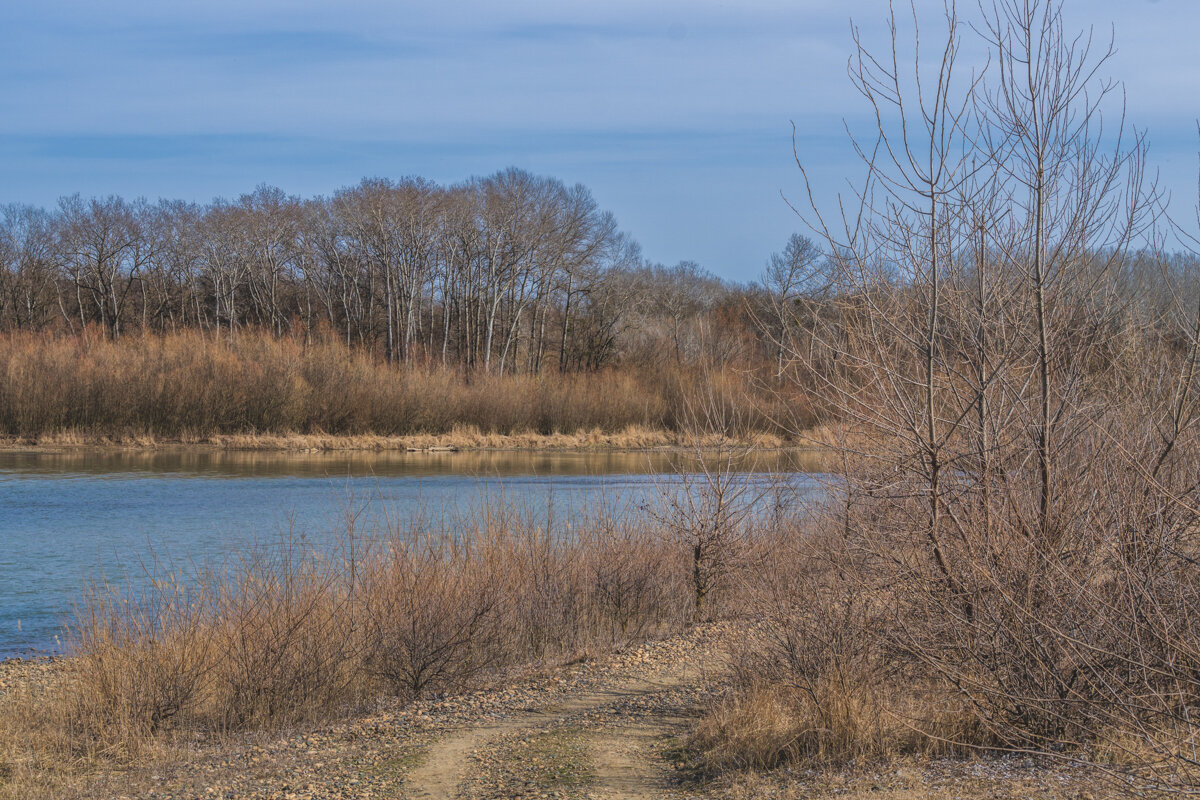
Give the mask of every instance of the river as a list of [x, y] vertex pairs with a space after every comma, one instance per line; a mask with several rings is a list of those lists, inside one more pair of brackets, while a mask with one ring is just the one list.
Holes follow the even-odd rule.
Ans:
[[[523, 512], [566, 518], [602, 503], [634, 509], [681, 487], [684, 475], [697, 472], [695, 458], [668, 452], [608, 452], [482, 451], [423, 453], [308, 453], [240, 452], [184, 448], [147, 451], [81, 450], [60, 452], [0, 451], [0, 657], [58, 652], [60, 631], [87, 582], [106, 580], [139, 582], [153, 559], [185, 563], [217, 562], [241, 549], [291, 535], [319, 547], [332, 538], [350, 512], [368, 529], [373, 518], [399, 521], [417, 515], [451, 518], [469, 513], [486, 502], [520, 507]], [[809, 451], [765, 452], [739, 465], [748, 481], [770, 492], [774, 502], [818, 487], [819, 456]]]

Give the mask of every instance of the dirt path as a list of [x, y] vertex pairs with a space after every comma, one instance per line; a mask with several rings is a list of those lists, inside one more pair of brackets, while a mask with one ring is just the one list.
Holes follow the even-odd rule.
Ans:
[[[663, 737], [677, 732], [683, 720], [676, 714], [640, 714], [635, 721], [623, 719], [629, 708], [688, 686], [697, 677], [692, 671], [649, 680], [638, 679], [576, 695], [569, 695], [539, 711], [514, 714], [510, 717], [451, 733], [428, 748], [422, 764], [410, 773], [405, 783], [405, 796], [417, 800], [452, 800], [469, 795], [462, 788], [478, 767], [477, 754], [488, 748], [496, 748], [501, 740], [530, 741], [525, 737], [543, 735], [565, 725], [583, 726], [587, 733], [588, 797], [637, 800], [654, 797], [667, 788], [665, 771], [655, 763], [654, 744]], [[506, 765], [519, 772], [521, 763]]]
[[520, 723], [514, 722], [481, 726], [452, 736], [432, 746], [422, 765], [413, 771], [408, 778], [407, 795], [412, 798], [427, 798], [434, 800], [457, 797], [457, 788], [465, 776], [465, 770], [470, 754], [487, 742], [517, 728]]
[[597, 738], [593, 750], [596, 775], [596, 795], [605, 800], [646, 800], [660, 795], [669, 789], [668, 777], [655, 757], [653, 747], [664, 734], [672, 732], [677, 727], [672, 725], [670, 729], [644, 724], [620, 729]]

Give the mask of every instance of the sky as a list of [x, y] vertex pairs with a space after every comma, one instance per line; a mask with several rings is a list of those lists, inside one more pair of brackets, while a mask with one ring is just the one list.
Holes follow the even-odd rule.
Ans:
[[[0, 201], [50, 206], [67, 194], [208, 200], [241, 195], [266, 182], [303, 197], [326, 194], [367, 177], [419, 175], [447, 184], [512, 166], [586, 185], [654, 261], [692, 260], [730, 280], [752, 280], [792, 232], [806, 232], [783, 198], [805, 198], [794, 159], [792, 135], [823, 205], [863, 172], [847, 142], [845, 129], [862, 130], [866, 110], [846, 75], [852, 18], [868, 44], [885, 44], [886, 0], [655, 0], [457, 0], [453, 2], [257, 0], [111, 0], [103, 2], [6, 1], [0, 20]], [[1149, 134], [1151, 163], [1178, 217], [1195, 220], [1200, 114], [1200, 59], [1194, 54], [1200, 7], [1196, 0], [1065, 0], [1067, 19], [1074, 27], [1094, 26], [1100, 39], [1115, 33], [1117, 53], [1104, 70], [1126, 86], [1128, 119]], [[916, 0], [922, 13], [942, 8], [940, 0]]]

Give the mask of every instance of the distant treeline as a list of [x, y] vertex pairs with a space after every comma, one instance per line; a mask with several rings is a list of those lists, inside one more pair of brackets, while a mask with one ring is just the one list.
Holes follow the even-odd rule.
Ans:
[[[722, 282], [693, 262], [650, 264], [585, 188], [511, 169], [447, 188], [419, 178], [367, 180], [326, 197], [300, 199], [266, 186], [234, 200], [207, 204], [67, 196], [53, 210], [17, 205], [0, 207], [0, 426], [8, 435], [31, 436], [74, 430], [103, 435], [201, 436], [243, 432], [440, 433], [465, 424], [487, 432], [617, 430], [630, 426], [678, 431], [687, 404], [698, 405], [715, 377], [758, 432], [789, 432], [846, 415], [830, 401], [830, 376], [852, 368], [842, 353], [873, 330], [870, 311], [884, 304], [907, 316], [924, 303], [920, 273], [883, 254], [856, 285], [845, 281], [846, 256], [796, 234], [764, 264], [757, 283]], [[1106, 276], [1089, 284], [1115, 301], [1106, 325], [1133, 330], [1150, 327], [1177, 293], [1197, 294], [1195, 257], [1091, 247], [1071, 255], [1083, 271]], [[947, 249], [954, 265], [939, 291], [967, 296], [982, 259], [996, 290], [1022, 281], [999, 250]], [[941, 313], [934, 334], [939, 347], [963, 349], [977, 336], [972, 320]], [[481, 383], [481, 376], [520, 377], [603, 371], [600, 381]], [[1073, 297], [1081, 310], [1098, 297]]]
[[498, 373], [533, 373], [603, 368], [629, 354], [685, 360], [698, 354], [694, 322], [710, 312], [739, 317], [738, 325], [719, 324], [723, 332], [755, 333], [745, 316], [745, 289], [721, 282], [690, 261], [669, 267], [644, 262], [636, 245], [583, 187], [510, 169], [446, 187], [418, 178], [368, 180], [325, 197], [301, 199], [265, 185], [233, 201], [218, 200], [206, 205], [185, 202], [66, 197], [52, 210], [17, 204], [0, 208], [0, 330], [58, 330], [76, 332], [98, 325], [114, 340], [134, 330], [165, 332], [198, 329], [231, 341], [248, 327], [308, 338], [320, 330], [392, 363], [453, 366]]

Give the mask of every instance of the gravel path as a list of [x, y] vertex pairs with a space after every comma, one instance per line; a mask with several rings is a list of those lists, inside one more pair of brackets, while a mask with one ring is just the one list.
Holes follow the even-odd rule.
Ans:
[[[721, 646], [732, 630], [724, 626], [704, 626], [681, 636], [650, 643], [620, 653], [547, 671], [488, 690], [403, 705], [386, 704], [351, 721], [326, 728], [185, 746], [150, 765], [96, 776], [76, 793], [63, 792], [55, 797], [114, 800], [510, 800], [517, 798], [558, 798], [565, 800], [824, 800], [948, 800], [962, 798], [1099, 798], [1107, 794], [1087, 772], [1015, 758], [968, 761], [903, 761], [843, 772], [784, 769], [768, 775], [733, 776], [713, 782], [697, 782], [677, 748], [690, 725], [721, 689]], [[0, 697], [18, 674], [37, 681], [54, 670], [51, 662], [26, 662], [0, 667]]]
[[81, 796], [129, 800], [324, 800], [421, 798], [435, 800], [557, 797], [587, 799], [670, 797], [671, 766], [663, 753], [709, 695], [707, 668], [722, 661], [716, 655], [725, 629], [707, 625], [680, 636], [640, 645], [626, 651], [553, 669], [489, 690], [382, 707], [351, 721], [322, 729], [241, 739], [189, 748], [151, 766], [96, 777]]

